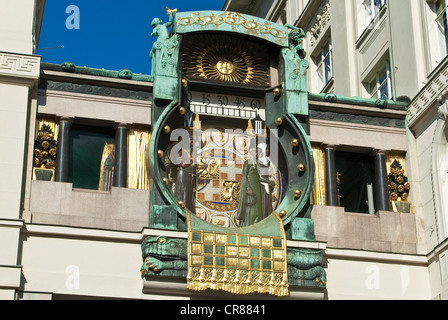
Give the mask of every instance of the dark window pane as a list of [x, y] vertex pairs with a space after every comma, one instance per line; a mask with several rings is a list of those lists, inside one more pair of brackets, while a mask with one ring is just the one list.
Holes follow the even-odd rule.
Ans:
[[[374, 199], [369, 199], [368, 192], [368, 185], [372, 186], [372, 181], [373, 159], [367, 155], [347, 152], [336, 152], [335, 156], [336, 164], [336, 169], [339, 174], [340, 185], [338, 186], [340, 198], [340, 206], [344, 207], [346, 212], [365, 213], [369, 213], [369, 202]], [[370, 207], [374, 204], [370, 203]]]
[[80, 125], [73, 125], [71, 129], [70, 140], [70, 180], [73, 184], [73, 188], [92, 189], [97, 191], [99, 181], [101, 161], [103, 151], [105, 144], [114, 143], [114, 131], [108, 128], [84, 126]]

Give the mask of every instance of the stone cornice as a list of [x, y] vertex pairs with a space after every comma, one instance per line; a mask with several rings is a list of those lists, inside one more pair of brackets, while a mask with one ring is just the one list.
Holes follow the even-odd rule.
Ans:
[[338, 96], [332, 96], [336, 100], [328, 99], [317, 99], [318, 95], [313, 94], [309, 94], [309, 114], [311, 119], [316, 119], [356, 124], [380, 126], [386, 128], [396, 128], [405, 129], [406, 110], [403, 104], [388, 100], [380, 101], [385, 103], [379, 103], [371, 99], [349, 98]]
[[70, 94], [85, 94], [93, 96], [101, 96], [113, 98], [120, 98], [133, 100], [146, 101], [152, 101], [152, 92], [141, 90], [131, 90], [124, 88], [118, 88], [108, 85], [110, 86], [98, 86], [92, 85], [87, 83], [83, 84], [67, 82], [63, 82], [55, 81], [51, 80], [41, 79], [39, 84], [39, 88], [41, 92], [46, 92], [48, 95], [48, 92], [53, 91], [65, 92], [69, 95]]
[[438, 103], [440, 105], [448, 94], [448, 59], [445, 59], [444, 61], [434, 73], [434, 75], [430, 78], [428, 83], [417, 95], [410, 104], [408, 110], [408, 123], [410, 128], [414, 129], [419, 119], [421, 119], [432, 107]]

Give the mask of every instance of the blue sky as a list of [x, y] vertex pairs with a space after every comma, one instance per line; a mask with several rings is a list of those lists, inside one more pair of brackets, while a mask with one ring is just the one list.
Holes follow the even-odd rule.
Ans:
[[[149, 54], [155, 39], [151, 37], [152, 28], [151, 21], [157, 16], [165, 22], [169, 20], [166, 14], [166, 7], [172, 9], [177, 8], [179, 12], [186, 11], [213, 10], [221, 10], [225, 0], [112, 0], [46, 0], [44, 16], [37, 54], [42, 56], [42, 62], [47, 62], [60, 64], [66, 61], [72, 61], [75, 65], [110, 70], [130, 69], [134, 73], [150, 74], [151, 64]], [[66, 10], [70, 6], [76, 6], [79, 10], [79, 17], [74, 10]], [[79, 30], [76, 24], [79, 20]], [[67, 21], [71, 29], [67, 27]], [[65, 48], [56, 48], [62, 46]]]

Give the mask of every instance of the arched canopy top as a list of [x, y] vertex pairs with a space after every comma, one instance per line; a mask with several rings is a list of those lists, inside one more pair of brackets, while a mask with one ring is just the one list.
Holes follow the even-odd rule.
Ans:
[[187, 12], [177, 13], [174, 20], [174, 32], [179, 34], [208, 31], [217, 32], [234, 32], [260, 38], [282, 47], [288, 47], [289, 43], [288, 38], [288, 28], [284, 26], [256, 17], [228, 11], [197, 11], [193, 12]]

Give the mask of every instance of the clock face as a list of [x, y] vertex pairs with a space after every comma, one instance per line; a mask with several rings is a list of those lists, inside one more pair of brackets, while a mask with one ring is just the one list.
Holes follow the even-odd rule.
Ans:
[[153, 136], [155, 156], [159, 161], [155, 169], [160, 173], [158, 185], [164, 197], [184, 215], [186, 210], [212, 224], [232, 228], [249, 226], [259, 222], [276, 212], [287, 224], [305, 208], [311, 192], [314, 174], [311, 147], [303, 126], [294, 115], [285, 113], [286, 96], [282, 96], [282, 88], [268, 89], [281, 80], [282, 55], [278, 48], [269, 48], [264, 44], [241, 37], [233, 37], [223, 34], [197, 33], [183, 35], [181, 48], [182, 84], [179, 104], [163, 109], [155, 125], [157, 135]]
[[[242, 190], [243, 166], [250, 153], [248, 146], [252, 143], [248, 140], [253, 138], [258, 149], [257, 160], [258, 169], [261, 176], [271, 183], [261, 183], [262, 194], [269, 203], [264, 204], [271, 211], [276, 209], [281, 201], [286, 190], [285, 173], [280, 170], [275, 163], [271, 161], [267, 153], [267, 144], [264, 136], [239, 136], [239, 130], [235, 130], [219, 125], [213, 125], [213, 128], [201, 128], [201, 146], [197, 153], [199, 165], [196, 170], [195, 214], [204, 220], [216, 225], [233, 228], [238, 227], [240, 222], [237, 218], [237, 211], [241, 193], [246, 191]], [[268, 213], [263, 216], [267, 217]]]
[[269, 50], [263, 45], [236, 38], [223, 35], [215, 35], [211, 36], [203, 35], [199, 36], [185, 36], [183, 47], [183, 73], [185, 78], [190, 80], [194, 79], [231, 84], [241, 84], [256, 87], [270, 87], [270, 80], [269, 67], [266, 62], [269, 55]]

